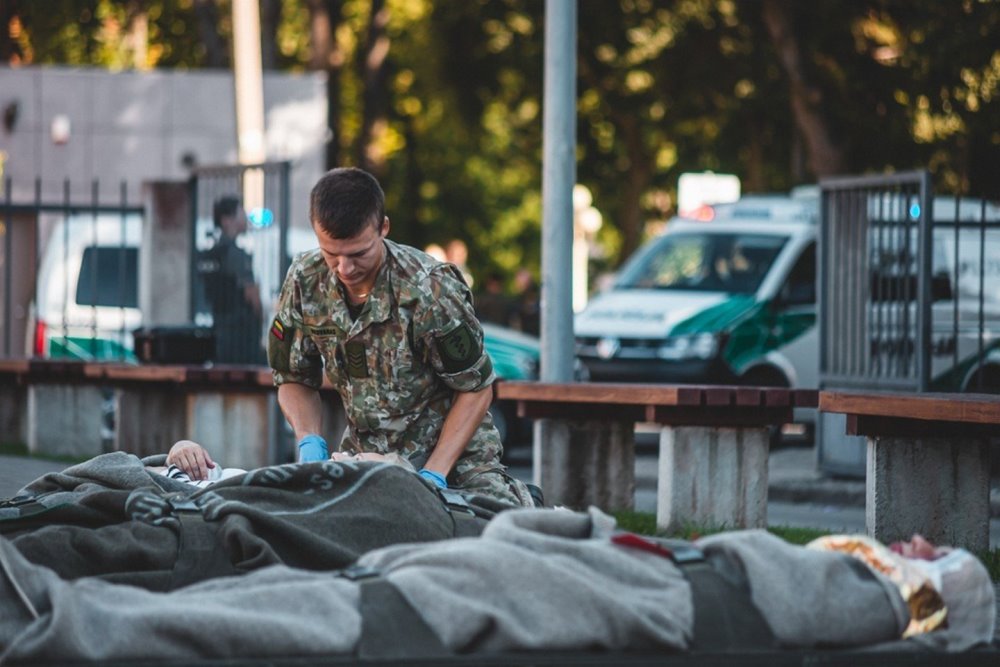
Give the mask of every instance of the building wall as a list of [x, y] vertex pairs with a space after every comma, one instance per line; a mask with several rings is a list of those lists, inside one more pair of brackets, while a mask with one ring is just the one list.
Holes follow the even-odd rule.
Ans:
[[[9, 130], [0, 123], [0, 172], [12, 181], [14, 202], [34, 201], [36, 178], [41, 178], [43, 200], [63, 201], [65, 180], [69, 179], [73, 202], [91, 202], [93, 180], [99, 181], [99, 201], [117, 204], [121, 199], [121, 182], [126, 182], [129, 202], [138, 205], [142, 181], [184, 179], [189, 175], [185, 161], [195, 160], [199, 165], [235, 164], [237, 157], [234, 78], [231, 71], [191, 71], [113, 72], [103, 69], [35, 66], [14, 68], [0, 67], [0, 118], [10, 105], [17, 104], [17, 119]], [[325, 75], [318, 73], [295, 75], [271, 73], [264, 76], [263, 86], [268, 160], [293, 160], [290, 217], [293, 225], [307, 225], [308, 192], [323, 170], [326, 123]], [[64, 144], [55, 143], [52, 137], [53, 120], [61, 114], [70, 120], [70, 136]]]

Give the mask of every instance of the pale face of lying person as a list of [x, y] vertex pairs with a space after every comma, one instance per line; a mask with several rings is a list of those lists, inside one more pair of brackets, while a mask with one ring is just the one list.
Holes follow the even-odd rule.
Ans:
[[895, 542], [889, 545], [890, 550], [906, 558], [918, 560], [935, 560], [945, 555], [952, 550], [948, 547], [940, 547], [935, 545], [918, 534], [914, 534], [909, 541], [905, 541]]

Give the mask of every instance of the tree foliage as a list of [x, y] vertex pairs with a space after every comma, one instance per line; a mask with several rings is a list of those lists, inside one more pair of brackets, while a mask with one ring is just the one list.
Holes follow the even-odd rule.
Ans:
[[[807, 3], [790, 0], [586, 0], [578, 3], [578, 178], [589, 187], [605, 222], [601, 235], [611, 267], [676, 211], [676, 182], [683, 172], [709, 170], [736, 173], [748, 191], [781, 191], [828, 174], [930, 168], [940, 189], [981, 196], [1000, 196], [993, 172], [1000, 156], [1000, 48], [1000, 5], [988, 0], [819, 0]], [[281, 70], [323, 70], [328, 76], [330, 139], [328, 164], [363, 164], [386, 182], [395, 238], [418, 245], [461, 238], [470, 245], [473, 273], [538, 266], [540, 254], [544, 3], [534, 0], [262, 0], [264, 65]], [[14, 65], [55, 63], [123, 68], [194, 68], [231, 66], [231, 0], [3, 0], [0, 4], [0, 58]]]

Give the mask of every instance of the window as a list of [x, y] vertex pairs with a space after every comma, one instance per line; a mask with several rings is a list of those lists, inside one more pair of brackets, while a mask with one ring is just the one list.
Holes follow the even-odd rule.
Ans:
[[806, 247], [789, 274], [784, 291], [784, 302], [789, 305], [801, 305], [814, 304], [816, 300], [816, 243], [811, 243]]
[[76, 293], [76, 303], [82, 306], [100, 306], [134, 308], [138, 307], [137, 288], [138, 260], [138, 249], [129, 247], [103, 246], [90, 246], [84, 250]]
[[787, 240], [786, 236], [763, 234], [717, 233], [677, 233], [664, 236], [657, 246], [624, 274], [619, 286], [643, 289], [669, 289], [699, 291], [719, 291], [738, 294], [750, 294], [756, 291]]

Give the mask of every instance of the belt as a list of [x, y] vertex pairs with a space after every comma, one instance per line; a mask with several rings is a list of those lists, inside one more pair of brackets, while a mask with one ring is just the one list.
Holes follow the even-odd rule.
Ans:
[[355, 565], [337, 572], [338, 576], [357, 582], [359, 586], [359, 610], [361, 617], [361, 632], [356, 651], [357, 656], [362, 659], [406, 661], [417, 659], [439, 659], [452, 656], [453, 652], [445, 646], [423, 618], [397, 589], [378, 570]]
[[620, 533], [612, 537], [612, 541], [623, 546], [635, 547], [656, 553], [671, 560], [685, 577], [691, 587], [694, 616], [692, 649], [716, 652], [731, 650], [763, 650], [776, 648], [777, 644], [770, 626], [753, 602], [746, 574], [739, 564], [720, 554], [709, 557], [687, 540], [642, 537], [629, 533]]

